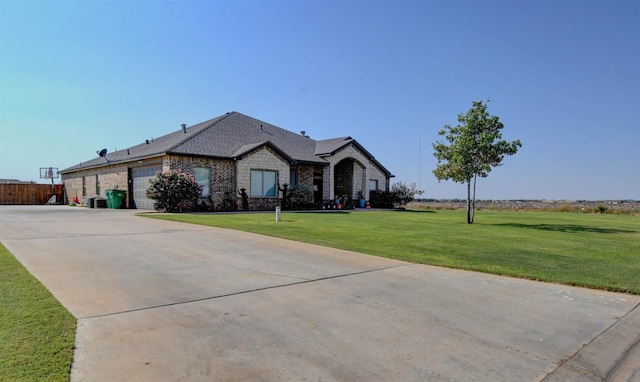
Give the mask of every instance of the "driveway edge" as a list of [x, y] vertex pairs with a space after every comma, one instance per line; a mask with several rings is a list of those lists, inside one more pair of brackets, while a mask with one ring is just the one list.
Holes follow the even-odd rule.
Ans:
[[586, 345], [542, 380], [546, 382], [556, 382], [572, 380], [591, 381], [633, 381], [634, 376], [640, 379], [640, 360], [635, 358], [640, 352], [640, 303], [634, 308]]

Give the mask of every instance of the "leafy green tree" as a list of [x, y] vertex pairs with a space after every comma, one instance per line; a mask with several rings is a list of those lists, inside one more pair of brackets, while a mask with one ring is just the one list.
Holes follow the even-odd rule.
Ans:
[[[476, 183], [477, 177], [487, 177], [492, 168], [501, 165], [505, 156], [515, 154], [522, 145], [519, 139], [511, 142], [503, 140], [501, 131], [504, 126], [497, 117], [488, 113], [487, 104], [480, 101], [474, 101], [471, 108], [464, 114], [458, 114], [458, 120], [459, 124], [454, 127], [446, 124], [437, 135], [444, 136], [447, 142], [439, 141], [433, 144], [434, 154], [438, 161], [438, 165], [433, 172], [439, 181], [444, 180], [450, 180], [467, 185], [467, 223], [472, 224], [474, 220]], [[473, 180], [473, 200], [471, 194], [471, 184]]]
[[402, 182], [396, 182], [391, 187], [391, 192], [395, 194], [397, 202], [400, 207], [414, 200], [415, 195], [420, 195], [424, 192], [422, 190], [418, 190], [415, 183], [408, 185]]
[[201, 194], [202, 188], [197, 182], [194, 176], [189, 175], [179, 170], [165, 173], [159, 172], [149, 182], [149, 186], [146, 192], [148, 198], [156, 201], [159, 209], [169, 212], [179, 212], [192, 209], [196, 203], [198, 198]]

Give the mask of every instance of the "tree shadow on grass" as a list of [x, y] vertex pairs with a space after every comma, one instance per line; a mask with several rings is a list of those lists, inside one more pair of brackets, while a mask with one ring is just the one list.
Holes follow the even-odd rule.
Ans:
[[628, 233], [637, 233], [638, 231], [618, 229], [601, 228], [581, 225], [559, 224], [529, 224], [507, 223], [503, 223], [501, 224], [492, 224], [492, 225], [509, 227], [533, 229], [545, 231], [549, 231], [571, 233], [600, 233], [605, 234]]
[[395, 212], [412, 213], [436, 213], [436, 211], [432, 210], [414, 210], [398, 209], [394, 209], [391, 211]]

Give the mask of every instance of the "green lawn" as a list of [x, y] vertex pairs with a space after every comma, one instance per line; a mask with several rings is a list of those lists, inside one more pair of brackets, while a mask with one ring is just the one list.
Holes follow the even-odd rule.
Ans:
[[640, 294], [640, 216], [539, 212], [477, 211], [475, 224], [465, 224], [465, 211], [360, 211], [348, 213], [283, 213], [281, 222], [275, 223], [275, 213], [245, 214], [150, 214], [144, 216], [241, 230], [418, 263], [449, 267], [630, 293]]
[[38, 280], [36, 280], [0, 243], [0, 381], [68, 381], [73, 353], [76, 325], [76, 320], [49, 292]]

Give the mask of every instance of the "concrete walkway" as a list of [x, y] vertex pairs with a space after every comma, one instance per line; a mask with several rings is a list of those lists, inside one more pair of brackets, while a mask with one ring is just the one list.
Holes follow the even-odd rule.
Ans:
[[0, 206], [0, 241], [79, 319], [71, 381], [499, 381], [640, 381], [640, 297], [413, 264], [241, 232], [135, 217], [135, 211], [79, 208], [64, 206]]

